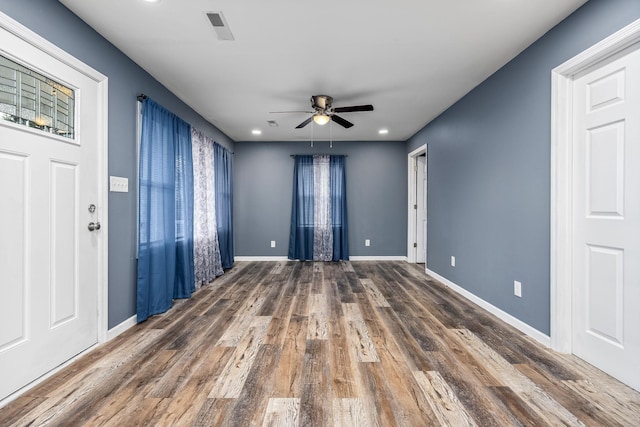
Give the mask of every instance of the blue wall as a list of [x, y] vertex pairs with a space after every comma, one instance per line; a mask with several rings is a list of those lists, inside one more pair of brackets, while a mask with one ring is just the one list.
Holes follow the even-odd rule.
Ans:
[[4, 13], [108, 77], [109, 93], [108, 124], [109, 142], [109, 174], [129, 178], [129, 193], [109, 193], [109, 269], [109, 304], [108, 323], [110, 328], [133, 316], [136, 310], [136, 197], [136, 95], [144, 93], [233, 151], [233, 141], [186, 105], [148, 74], [57, 1], [51, 0], [0, 0], [0, 11]]
[[[287, 256], [293, 183], [293, 163], [292, 154], [347, 154], [346, 165], [347, 194], [350, 256], [406, 256], [407, 216], [407, 161], [406, 144], [402, 142], [334, 142], [331, 149], [328, 142], [315, 142], [313, 148], [307, 142], [236, 142], [234, 161], [234, 213], [235, 251], [237, 256]], [[364, 247], [365, 239], [371, 239], [371, 247]], [[270, 248], [270, 240], [276, 240], [276, 248]]]
[[[564, 62], [640, 17], [640, 0], [591, 0], [411, 138], [406, 145], [409, 152], [423, 144], [428, 143], [428, 268], [544, 333], [550, 333], [550, 164], [551, 70]], [[522, 281], [522, 299], [513, 295], [513, 280]], [[450, 267], [450, 258], [456, 256], [456, 268]]]
[[[311, 149], [307, 143], [260, 143], [244, 142], [236, 144], [177, 98], [154, 79], [55, 0], [0, 0], [0, 10], [102, 73], [109, 77], [109, 175], [125, 176], [135, 183], [135, 96], [143, 92], [235, 152], [235, 205], [236, 255], [286, 256], [291, 198], [292, 164], [289, 154], [328, 153], [347, 154], [351, 255], [406, 256], [406, 153], [428, 142], [429, 204], [428, 267], [548, 335], [549, 331], [550, 85], [551, 69], [636, 19], [640, 18], [640, 0], [591, 0], [405, 143], [385, 142], [336, 142], [332, 150], [324, 142]], [[135, 191], [109, 194], [109, 328], [135, 315]], [[523, 299], [513, 297], [513, 279], [523, 282]], [[449, 267], [449, 256], [456, 255], [457, 268]], [[276, 249], [269, 248], [269, 240], [277, 240]], [[373, 242], [370, 248], [363, 246], [366, 238]]]

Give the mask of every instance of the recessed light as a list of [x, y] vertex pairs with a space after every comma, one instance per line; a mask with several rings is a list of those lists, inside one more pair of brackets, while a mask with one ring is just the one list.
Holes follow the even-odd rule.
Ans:
[[387, 134], [389, 133], [388, 129], [381, 129], [377, 132], [380, 134]]
[[144, 0], [145, 2], [152, 3], [156, 3], [160, 1], [161, 0]]
[[258, 129], [254, 129], [253, 131], [252, 129], [252, 134], [255, 135], [261, 135], [262, 133], [262, 131]]

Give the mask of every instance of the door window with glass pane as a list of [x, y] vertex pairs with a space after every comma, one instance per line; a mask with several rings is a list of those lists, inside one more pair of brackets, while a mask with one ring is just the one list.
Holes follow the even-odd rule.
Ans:
[[0, 119], [20, 124], [72, 139], [74, 138], [74, 100], [75, 94], [73, 90], [35, 71], [25, 67], [5, 57], [0, 55]]

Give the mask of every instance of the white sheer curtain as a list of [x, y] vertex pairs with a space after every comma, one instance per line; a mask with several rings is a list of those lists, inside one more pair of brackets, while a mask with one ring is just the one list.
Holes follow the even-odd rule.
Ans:
[[332, 215], [330, 178], [330, 159], [328, 155], [317, 155], [313, 157], [314, 177], [314, 234], [313, 259], [317, 261], [331, 261], [333, 256], [333, 235], [331, 215]]
[[215, 207], [214, 141], [196, 129], [192, 127], [192, 146], [194, 189], [194, 257], [195, 283], [196, 289], [223, 274], [218, 238]]

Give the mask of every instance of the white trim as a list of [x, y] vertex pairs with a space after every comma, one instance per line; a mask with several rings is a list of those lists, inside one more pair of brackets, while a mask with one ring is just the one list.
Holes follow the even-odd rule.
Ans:
[[426, 273], [468, 300], [512, 326], [547, 347], [551, 345], [550, 337], [500, 309], [440, 275], [426, 268]]
[[572, 173], [572, 96], [574, 76], [589, 67], [635, 44], [640, 42], [640, 19], [636, 21], [552, 70], [551, 140], [550, 269], [550, 321], [551, 345], [554, 350], [570, 353], [572, 352], [572, 254]]
[[289, 259], [285, 256], [235, 256], [233, 261], [240, 261], [238, 262], [245, 261], [286, 261]]
[[[350, 256], [348, 260], [353, 261], [407, 261], [407, 257], [403, 256]], [[256, 262], [267, 261], [292, 261], [287, 258], [289, 257], [281, 256], [235, 256], [234, 261]]]
[[106, 341], [110, 341], [119, 335], [137, 324], [137, 315], [134, 315], [112, 328], [108, 330], [107, 335]]
[[[417, 157], [427, 152], [427, 144], [424, 144], [415, 149], [408, 154], [408, 166], [407, 170], [408, 176], [408, 201], [407, 246], [407, 262], [412, 263], [416, 263], [416, 250], [413, 245], [416, 234], [416, 211], [413, 207], [417, 203], [416, 198], [416, 181]], [[425, 238], [425, 248], [427, 243]]]
[[1, 27], [48, 55], [90, 78], [97, 82], [100, 82], [108, 79], [104, 75], [68, 53], [52, 43], [0, 11], [0, 27]]
[[350, 256], [349, 259], [351, 261], [403, 261], [407, 262], [408, 260], [406, 256]]
[[[98, 82], [98, 91], [99, 103], [96, 112], [98, 118], [99, 134], [96, 144], [98, 145], [99, 158], [98, 162], [99, 174], [102, 178], [98, 186], [98, 198], [102, 207], [102, 215], [100, 219], [102, 226], [102, 243], [98, 249], [101, 254], [101, 258], [99, 262], [99, 275], [100, 279], [98, 297], [98, 342], [100, 343], [108, 341], [108, 315], [109, 311], [108, 298], [108, 267], [109, 263], [108, 250], [109, 210], [107, 184], [109, 180], [108, 174], [108, 80], [105, 76], [104, 79]], [[100, 146], [102, 149], [100, 154]]]

